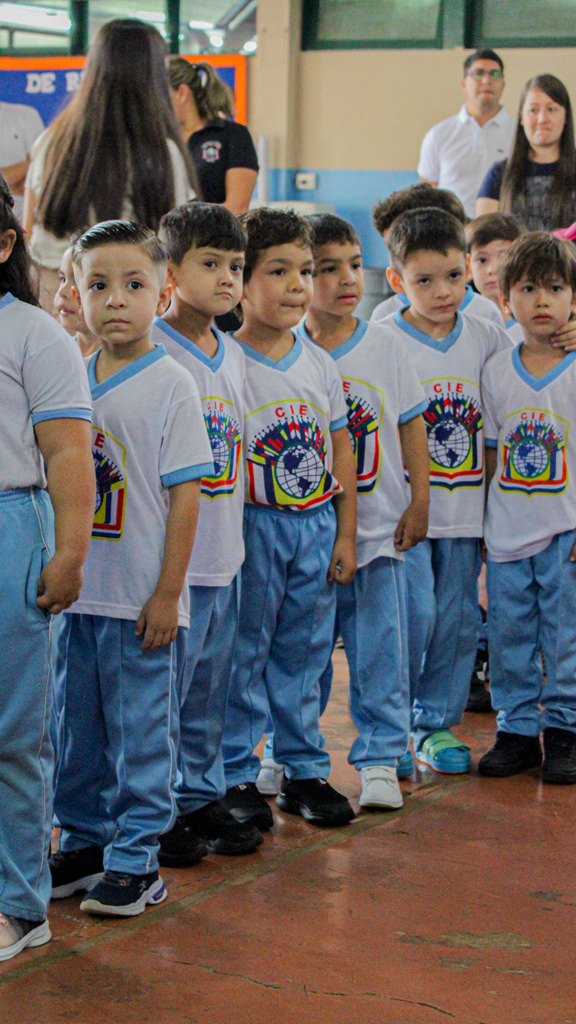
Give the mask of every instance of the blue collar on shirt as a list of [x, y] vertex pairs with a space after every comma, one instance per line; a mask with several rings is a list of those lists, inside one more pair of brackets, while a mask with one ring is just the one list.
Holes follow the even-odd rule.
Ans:
[[294, 342], [293, 347], [280, 360], [276, 361], [269, 358], [260, 353], [255, 349], [241, 341], [234, 335], [232, 335], [245, 353], [251, 359], [264, 365], [282, 372], [286, 372], [296, 362], [302, 351], [302, 343], [301, 339], [295, 331], [292, 331]]
[[96, 363], [101, 351], [100, 349], [91, 356], [87, 366], [89, 382], [92, 398], [95, 400], [122, 383], [136, 375], [140, 372], [167, 355], [166, 348], [161, 344], [157, 344], [153, 350], [140, 357], [119, 371], [103, 382], [99, 383], [96, 378]]
[[[326, 353], [336, 360], [340, 359], [352, 351], [358, 345], [365, 335], [368, 328], [368, 323], [361, 318], [357, 317], [357, 325], [353, 333], [349, 338], [334, 349]], [[315, 342], [307, 332], [304, 321], [299, 328], [300, 334], [310, 343], [322, 347]]]
[[522, 380], [533, 390], [538, 392], [542, 390], [556, 379], [571, 366], [576, 358], [576, 351], [571, 352], [566, 354], [561, 362], [541, 378], [535, 378], [528, 372], [523, 363], [520, 356], [520, 351], [524, 346], [524, 342], [522, 342], [512, 350], [512, 360], [514, 368]]
[[4, 308], [16, 300], [16, 299], [10, 292], [6, 292], [4, 296], [0, 300], [0, 309]]
[[169, 336], [172, 340], [183, 348], [214, 372], [221, 366], [225, 355], [225, 348], [221, 333], [213, 325], [211, 329], [217, 343], [217, 350], [213, 357], [206, 355], [194, 342], [187, 338], [179, 332], [171, 325], [159, 317], [156, 317], [153, 324]]
[[456, 313], [456, 322], [451, 332], [444, 339], [435, 339], [429, 336], [404, 319], [402, 313], [410, 307], [407, 306], [393, 314], [394, 323], [405, 333], [433, 350], [444, 353], [450, 350], [460, 337], [464, 323], [462, 315], [458, 310]]

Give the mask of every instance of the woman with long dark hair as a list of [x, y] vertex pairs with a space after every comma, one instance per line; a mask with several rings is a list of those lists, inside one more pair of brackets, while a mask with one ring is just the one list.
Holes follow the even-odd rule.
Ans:
[[576, 152], [573, 121], [570, 99], [564, 84], [553, 75], [543, 74], [528, 80], [521, 96], [517, 126], [511, 154], [508, 159], [494, 164], [487, 174], [480, 188], [476, 209], [477, 215], [499, 211], [516, 215], [529, 230], [551, 230], [571, 224], [576, 219]]
[[165, 67], [166, 47], [161, 35], [150, 25], [135, 19], [118, 19], [104, 24], [91, 48], [80, 87], [66, 107], [37, 142], [27, 178], [24, 223], [30, 237], [32, 253], [41, 271], [41, 302], [50, 312], [57, 285], [57, 270], [71, 234], [103, 220], [125, 218], [138, 221], [156, 230], [164, 213], [194, 196], [194, 172], [174, 117]]
[[247, 210], [257, 180], [258, 162], [254, 144], [247, 128], [231, 119], [230, 99], [224, 83], [208, 63], [193, 64], [184, 58], [172, 54], [168, 59], [168, 71], [173, 107], [181, 132], [182, 139], [187, 143], [198, 179], [202, 198], [206, 201], [225, 205], [236, 216]]

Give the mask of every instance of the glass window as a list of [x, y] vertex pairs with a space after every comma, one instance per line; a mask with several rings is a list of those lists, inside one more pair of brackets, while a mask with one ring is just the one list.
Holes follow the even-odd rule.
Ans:
[[166, 35], [166, 16], [164, 0], [136, 0], [128, 5], [124, 0], [89, 0], [88, 13], [88, 44], [92, 43], [100, 27], [108, 21], [119, 18], [137, 18], [151, 24], [160, 31], [162, 35]]
[[303, 7], [303, 49], [327, 49], [401, 47], [438, 47], [442, 45], [441, 36], [442, 0], [355, 0], [354, 4], [346, 0], [307, 0]]
[[192, 54], [241, 54], [254, 53], [257, 47], [256, 34], [256, 18], [257, 0], [247, 0], [243, 3], [232, 3], [228, 0], [180, 0], [180, 22], [179, 49], [181, 53]]
[[69, 6], [68, 0], [46, 0], [46, 2], [0, 2], [0, 36], [3, 53], [18, 55], [37, 52], [45, 52], [67, 54], [69, 50], [70, 27]]
[[522, 47], [576, 45], [576, 5], [574, 0], [539, 0], [538, 4], [530, 0], [517, 0], [512, 4], [503, 3], [499, 0], [481, 0], [481, 2], [471, 4], [472, 24], [472, 37], [468, 45], [471, 47], [490, 46]]

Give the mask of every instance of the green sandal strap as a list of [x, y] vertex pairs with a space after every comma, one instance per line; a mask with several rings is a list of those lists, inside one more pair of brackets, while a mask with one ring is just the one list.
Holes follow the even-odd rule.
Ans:
[[439, 754], [451, 749], [470, 750], [468, 746], [459, 740], [448, 730], [433, 732], [427, 737], [422, 744], [421, 750], [432, 758], [437, 758]]

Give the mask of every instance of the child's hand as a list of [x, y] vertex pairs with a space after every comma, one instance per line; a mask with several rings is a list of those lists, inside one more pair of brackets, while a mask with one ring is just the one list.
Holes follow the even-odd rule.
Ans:
[[554, 348], [560, 348], [568, 352], [576, 350], [576, 319], [570, 319], [565, 325], [554, 333], [551, 337], [551, 343]]
[[82, 586], [83, 576], [82, 568], [76, 559], [67, 558], [65, 554], [56, 552], [41, 572], [37, 586], [37, 606], [55, 615], [69, 607], [77, 600]]
[[147, 650], [157, 649], [170, 643], [175, 640], [178, 630], [178, 611], [179, 597], [168, 595], [155, 591], [142, 609], [136, 624], [136, 636], [143, 636], [142, 649]]
[[394, 546], [397, 551], [406, 552], [426, 538], [428, 527], [428, 507], [424, 505], [415, 505], [411, 503], [405, 510], [398, 523], [394, 535]]
[[337, 538], [334, 545], [328, 572], [328, 581], [335, 582], [344, 585], [351, 582], [355, 574], [357, 566], [356, 549], [355, 540], [347, 540], [343, 538]]

